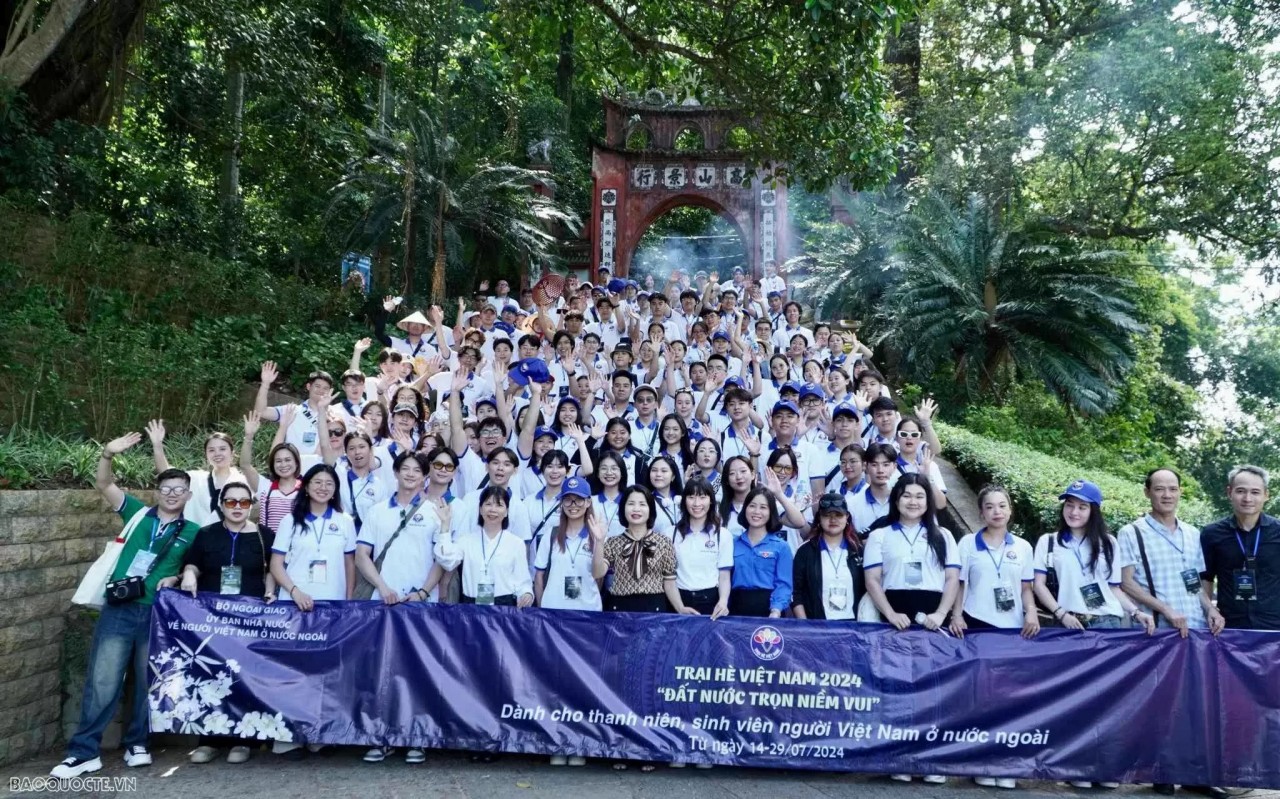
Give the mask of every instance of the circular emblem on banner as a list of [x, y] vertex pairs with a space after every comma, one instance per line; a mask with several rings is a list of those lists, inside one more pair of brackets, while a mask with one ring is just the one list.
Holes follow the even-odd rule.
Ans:
[[772, 626], [763, 626], [756, 629], [752, 634], [750, 642], [752, 653], [759, 659], [766, 661], [772, 661], [782, 654], [784, 643], [783, 638], [778, 629]]

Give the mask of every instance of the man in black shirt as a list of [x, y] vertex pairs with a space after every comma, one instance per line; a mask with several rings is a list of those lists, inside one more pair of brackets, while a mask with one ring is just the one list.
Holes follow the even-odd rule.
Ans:
[[1259, 467], [1245, 465], [1233, 469], [1228, 478], [1228, 494], [1233, 510], [1232, 516], [1206, 526], [1201, 535], [1206, 571], [1201, 575], [1211, 593], [1216, 579], [1218, 607], [1225, 619], [1227, 628], [1266, 630], [1280, 630], [1280, 520], [1263, 512], [1269, 497], [1267, 472]]

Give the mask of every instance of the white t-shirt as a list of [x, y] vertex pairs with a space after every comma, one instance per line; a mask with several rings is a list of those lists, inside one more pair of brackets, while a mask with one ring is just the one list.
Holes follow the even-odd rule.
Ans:
[[732, 570], [734, 562], [733, 555], [733, 535], [727, 526], [722, 526], [717, 529], [692, 532], [687, 535], [674, 534], [674, 544], [677, 566], [676, 578], [678, 589], [688, 591], [699, 591], [718, 587], [719, 572]]
[[945, 564], [940, 564], [928, 542], [925, 529], [921, 525], [910, 531], [897, 524], [872, 530], [867, 540], [864, 557], [864, 569], [868, 570], [877, 566], [882, 569], [882, 585], [885, 590], [915, 590], [939, 592], [944, 590], [946, 569], [960, 569], [956, 544], [950, 530], [939, 528], [945, 544]]
[[869, 485], [856, 495], [846, 494], [846, 504], [850, 509], [855, 530], [861, 535], [865, 535], [875, 521], [889, 513], [890, 501], [887, 488], [884, 502], [879, 502], [873, 495]]
[[368, 520], [371, 509], [378, 504], [386, 501], [395, 490], [396, 482], [390, 456], [384, 453], [375, 455], [372, 467], [363, 478], [356, 474], [344, 456], [335, 466], [339, 479], [338, 483], [341, 502], [344, 510], [360, 520], [360, 526]]
[[[1057, 532], [1040, 536], [1035, 547], [1035, 572], [1046, 574], [1050, 565], [1055, 569], [1059, 584], [1059, 592], [1055, 598], [1060, 606], [1073, 613], [1108, 616], [1124, 616], [1123, 609], [1113, 590], [1121, 584], [1123, 567], [1130, 564], [1123, 561], [1121, 551], [1114, 537], [1108, 534], [1115, 554], [1114, 563], [1109, 563], [1104, 553], [1100, 554], [1095, 571], [1089, 571], [1092, 550], [1087, 541], [1068, 540], [1066, 544], [1055, 539], [1052, 557], [1048, 552], [1048, 545], [1051, 538], [1057, 539]], [[1086, 586], [1096, 586], [1102, 598], [1102, 605], [1092, 608], [1088, 607], [1083, 592]]]
[[852, 620], [856, 618], [857, 602], [859, 598], [854, 595], [853, 575], [849, 567], [847, 543], [843, 542], [840, 548], [833, 551], [827, 548], [825, 539], [820, 539], [817, 544], [821, 562], [823, 595], [822, 599], [825, 617], [829, 620]]
[[[379, 573], [388, 586], [402, 597], [424, 585], [435, 562], [434, 552], [442, 531], [439, 518], [424, 498], [395, 537], [396, 532], [401, 526], [403, 516], [413, 505], [397, 505], [395, 495], [371, 508], [357, 539], [359, 544], [372, 548], [371, 557], [376, 562], [390, 541], [390, 546]], [[438, 589], [434, 587], [430, 593], [430, 601], [438, 601]]]
[[[291, 515], [284, 518], [277, 529], [272, 552], [285, 555], [285, 569], [293, 584], [315, 600], [343, 600], [347, 599], [346, 555], [355, 553], [356, 536], [352, 517], [344, 513], [330, 510], [320, 517], [311, 517], [302, 525], [297, 525]], [[277, 599], [291, 601], [289, 593], [281, 586]]]
[[[991, 550], [979, 534], [967, 534], [958, 545], [960, 568], [959, 579], [965, 585], [964, 612], [980, 620], [1001, 628], [1021, 628], [1024, 620], [1024, 609], [1022, 599], [1022, 584], [1034, 582], [1034, 557], [1031, 545], [1024, 539], [1007, 532], [1003, 545]], [[995, 592], [998, 587], [1003, 587], [1012, 599], [1013, 607], [1007, 610], [999, 610]]]
[[[294, 445], [303, 457], [318, 455], [318, 443], [320, 435], [327, 435], [328, 431], [320, 429], [326, 422], [306, 402], [297, 404], [274, 406], [274, 410], [283, 418], [284, 410], [289, 407], [294, 408], [294, 419], [286, 431], [285, 442]], [[304, 473], [307, 467], [303, 466]]]
[[519, 512], [522, 516], [521, 529], [528, 530], [532, 544], [536, 548], [540, 546], [542, 539], [553, 534], [557, 528], [560, 520], [560, 501], [556, 492], [543, 488], [525, 497], [520, 503]]
[[680, 495], [674, 495], [669, 499], [655, 493], [656, 518], [653, 530], [669, 539], [673, 537], [676, 525], [681, 520], [681, 499]]
[[[451, 506], [451, 523], [450, 528], [452, 540], [456, 542], [460, 541], [462, 533], [479, 525], [479, 502], [482, 491], [474, 488], [458, 498]], [[529, 541], [530, 531], [526, 525], [525, 514], [519, 510], [520, 500], [508, 486], [508, 533], [523, 541]]]
[[495, 596], [513, 595], [517, 598], [526, 593], [533, 593], [525, 543], [520, 537], [506, 529], [492, 539], [481, 528], [473, 524], [457, 539], [456, 545], [460, 552], [462, 563], [462, 593], [467, 597], [478, 598], [480, 583], [491, 583]]
[[[544, 574], [544, 586], [541, 607], [553, 609], [588, 610], [601, 611], [602, 601], [597, 583], [592, 570], [592, 553], [589, 531], [584, 527], [578, 536], [567, 537], [563, 552], [555, 542], [554, 527], [540, 538], [535, 557], [535, 568]], [[568, 582], [573, 582], [579, 595], [571, 600], [566, 592]]]

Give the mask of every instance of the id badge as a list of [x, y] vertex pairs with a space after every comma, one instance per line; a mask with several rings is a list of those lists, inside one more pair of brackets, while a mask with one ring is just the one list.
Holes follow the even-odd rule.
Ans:
[[327, 583], [327, 560], [314, 560], [310, 562], [308, 570], [308, 583], [322, 585]]
[[1201, 589], [1201, 583], [1199, 574], [1196, 569], [1186, 569], [1180, 573], [1188, 593], [1193, 594], [1198, 594]]
[[1014, 610], [1015, 606], [1015, 598], [1011, 589], [1007, 586], [1002, 585], [994, 588], [994, 600], [997, 611], [1002, 612], [1008, 612]]
[[495, 583], [477, 583], [477, 589], [476, 604], [481, 605], [493, 605], [495, 596]]
[[156, 554], [144, 550], [136, 553], [126, 572], [126, 577], [146, 577], [157, 556]]
[[1081, 594], [1087, 609], [1093, 610], [1102, 607], [1105, 603], [1105, 599], [1101, 591], [1099, 584], [1097, 582], [1084, 585], [1080, 588]]
[[559, 397], [562, 399], [569, 397], [569, 386], [565, 385], [559, 387], [558, 390]]
[[228, 594], [237, 595], [241, 593], [242, 570], [241, 566], [223, 566], [221, 572], [220, 593], [225, 595]]
[[566, 575], [564, 578], [564, 594], [567, 599], [578, 599], [581, 594], [581, 577], [576, 575]]
[[317, 442], [317, 433], [313, 430], [304, 432], [303, 437], [303, 444], [306, 446], [314, 446]]
[[1246, 601], [1256, 601], [1256, 572], [1252, 569], [1244, 568], [1246, 569], [1238, 569], [1233, 571], [1235, 590], [1235, 596], [1237, 600]]
[[920, 585], [923, 581], [923, 564], [919, 561], [913, 561], [906, 564], [906, 582], [911, 585]]
[[832, 587], [828, 589], [827, 596], [827, 601], [830, 607], [836, 610], [843, 610], [847, 607], [848, 601], [847, 589], [842, 586], [838, 587]]

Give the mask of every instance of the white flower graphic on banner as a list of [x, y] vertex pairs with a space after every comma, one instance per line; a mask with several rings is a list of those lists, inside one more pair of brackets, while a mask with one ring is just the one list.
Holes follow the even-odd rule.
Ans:
[[175, 732], [187, 734], [234, 735], [245, 738], [291, 742], [294, 738], [282, 715], [250, 711], [238, 720], [230, 716], [224, 706], [241, 667], [235, 659], [228, 659], [225, 663], [202, 653], [213, 636], [208, 636], [193, 650], [182, 643], [152, 655], [150, 659], [152, 678], [149, 690], [150, 726], [152, 732]]

